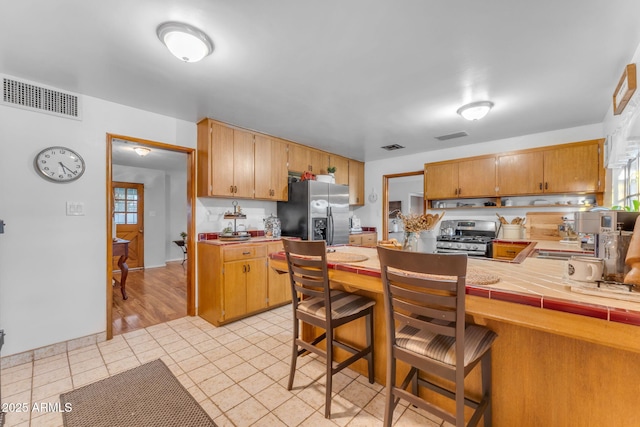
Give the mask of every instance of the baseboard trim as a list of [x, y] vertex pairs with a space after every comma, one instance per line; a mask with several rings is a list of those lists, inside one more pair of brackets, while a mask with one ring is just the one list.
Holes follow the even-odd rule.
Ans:
[[0, 357], [0, 367], [4, 369], [52, 356], [80, 348], [106, 341], [106, 331], [57, 343], [27, 351], [6, 356]]

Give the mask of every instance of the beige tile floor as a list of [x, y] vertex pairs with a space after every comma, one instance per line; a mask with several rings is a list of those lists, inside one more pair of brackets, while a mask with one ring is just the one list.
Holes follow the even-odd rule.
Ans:
[[[221, 327], [216, 327], [198, 317], [187, 317], [121, 335], [110, 340], [1, 370], [2, 402], [5, 406], [12, 404], [14, 410], [26, 406], [26, 412], [7, 412], [5, 426], [63, 426], [62, 416], [59, 412], [32, 411], [34, 404], [58, 403], [60, 393], [80, 387], [158, 358], [162, 359], [176, 376], [220, 427], [231, 426], [346, 426], [350, 427], [381, 426], [384, 410], [384, 388], [378, 384], [369, 384], [367, 378], [347, 369], [335, 376], [331, 420], [324, 419], [324, 365], [322, 359], [308, 357], [299, 359], [293, 391], [287, 391], [291, 344], [291, 306], [286, 306]], [[401, 402], [394, 414], [394, 426], [441, 426], [443, 422]]]

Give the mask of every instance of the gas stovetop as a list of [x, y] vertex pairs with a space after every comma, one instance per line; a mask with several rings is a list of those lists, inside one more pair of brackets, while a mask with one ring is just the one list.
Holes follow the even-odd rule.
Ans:
[[495, 222], [491, 221], [477, 220], [449, 220], [441, 222], [441, 234], [437, 236], [436, 249], [437, 253], [465, 253], [469, 255], [480, 256], [490, 256], [490, 243], [496, 236], [495, 230], [496, 230]]
[[489, 242], [494, 239], [488, 236], [458, 235], [448, 236], [450, 235], [442, 235], [437, 237], [437, 241], [455, 242], [468, 243], [479, 243], [484, 244]]

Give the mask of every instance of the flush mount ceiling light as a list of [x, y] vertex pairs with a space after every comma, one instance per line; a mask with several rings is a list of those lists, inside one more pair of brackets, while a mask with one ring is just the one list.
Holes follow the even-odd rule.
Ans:
[[157, 27], [157, 37], [161, 40], [172, 54], [181, 60], [187, 62], [197, 62], [213, 52], [213, 44], [207, 35], [199, 29], [187, 24], [176, 22], [166, 22]]
[[457, 114], [468, 120], [472, 121], [481, 119], [486, 116], [494, 105], [491, 101], [479, 101], [464, 105], [457, 110]]
[[133, 149], [137, 155], [138, 154], [141, 157], [143, 157], [150, 153], [151, 150], [149, 148], [143, 147], [134, 147]]

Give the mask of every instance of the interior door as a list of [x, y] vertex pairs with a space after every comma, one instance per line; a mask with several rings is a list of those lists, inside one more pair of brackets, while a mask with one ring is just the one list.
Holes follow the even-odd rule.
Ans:
[[[129, 246], [128, 257], [126, 262], [130, 269], [144, 267], [144, 185], [139, 183], [112, 182], [112, 186], [114, 194], [114, 217], [116, 229], [116, 237], [130, 241]], [[117, 266], [117, 259], [114, 258], [113, 265], [113, 270], [120, 270]]]

